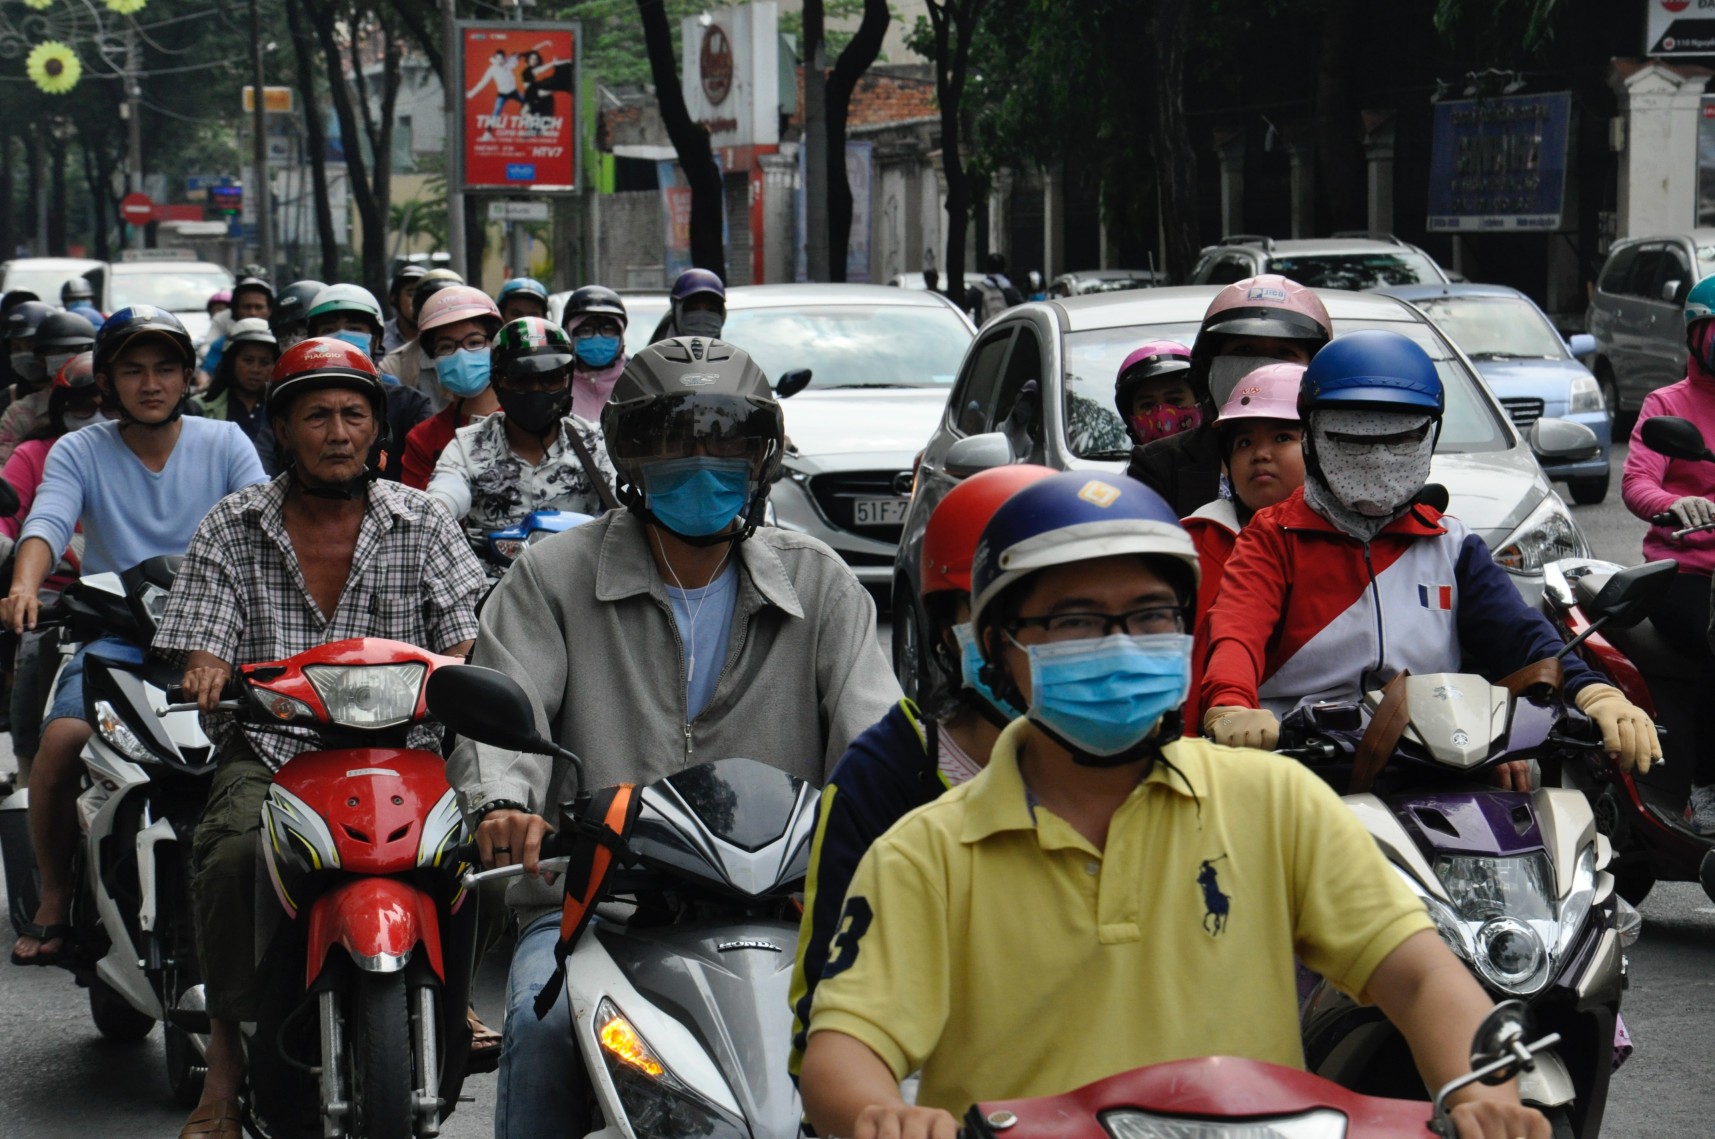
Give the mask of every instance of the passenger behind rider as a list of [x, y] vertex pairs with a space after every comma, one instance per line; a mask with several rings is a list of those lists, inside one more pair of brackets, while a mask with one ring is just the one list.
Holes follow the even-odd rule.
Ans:
[[[254, 448], [235, 425], [184, 415], [195, 357], [190, 338], [175, 316], [153, 306], [134, 306], [111, 315], [96, 342], [93, 365], [104, 403], [118, 411], [118, 418], [62, 437], [48, 453], [44, 475], [19, 539], [10, 593], [0, 604], [0, 621], [17, 634], [36, 627], [42, 586], [81, 522], [85, 542], [82, 564], [84, 574], [119, 572], [156, 555], [182, 554], [202, 517], [225, 495], [265, 478]], [[84, 719], [83, 656], [92, 651], [124, 660], [140, 660], [141, 647], [108, 638], [80, 648], [60, 673], [30, 777], [32, 843], [41, 879], [41, 902], [32, 924], [13, 949], [14, 962], [41, 965], [65, 951], [72, 861], [78, 838], [75, 802], [80, 784], [79, 752], [92, 731]]]
[[[784, 441], [783, 418], [767, 378], [746, 353], [721, 341], [680, 339], [655, 345], [632, 358], [603, 413], [603, 434], [620, 478], [618, 496], [626, 507], [526, 548], [486, 601], [472, 662], [498, 669], [520, 683], [530, 698], [537, 730], [583, 757], [588, 788], [659, 779], [700, 761], [751, 756], [819, 785], [855, 737], [901, 698], [875, 637], [873, 601], [836, 553], [809, 536], [762, 525], [769, 488], [779, 471]], [[563, 1000], [539, 1021], [530, 1005], [554, 970], [560, 893], [535, 876], [516, 881], [508, 894], [522, 925], [511, 969], [496, 1114], [499, 1139], [540, 1136], [587, 1115], [587, 1093]], [[486, 866], [521, 864], [532, 875], [556, 806], [570, 796], [564, 768], [544, 758], [461, 741], [448, 766]]]
[[[336, 339], [310, 339], [281, 357], [268, 388], [269, 419], [287, 463], [284, 474], [219, 502], [197, 528], [166, 605], [152, 648], [184, 669], [183, 688], [201, 707], [219, 762], [192, 846], [193, 903], [197, 944], [212, 1027], [202, 1099], [181, 1134], [184, 1139], [239, 1139], [239, 1091], [245, 1069], [239, 1022], [256, 1019], [259, 991], [254, 940], [257, 837], [262, 802], [274, 773], [297, 753], [320, 746], [313, 732], [238, 725], [213, 711], [236, 666], [285, 658], [323, 644], [354, 637], [381, 637], [456, 656], [469, 650], [484, 576], [454, 524], [420, 492], [378, 478], [371, 459], [384, 422], [386, 388], [368, 352]], [[439, 749], [432, 730], [415, 729], [411, 745]]]
[[498, 410], [500, 401], [491, 384], [492, 363], [489, 348], [502, 323], [497, 305], [482, 290], [458, 284], [433, 289], [420, 308], [418, 344], [432, 366], [446, 360], [447, 387], [438, 382], [437, 387], [451, 396], [449, 403], [411, 430], [404, 441], [401, 476], [407, 485], [426, 490], [440, 456], [459, 430]]
[[307, 311], [311, 303], [327, 286], [323, 281], [303, 279], [286, 286], [279, 294], [269, 319], [270, 327], [277, 339], [279, 351], [283, 354], [308, 337]]
[[1226, 287], [1211, 301], [1192, 348], [1191, 367], [1186, 376], [1201, 408], [1200, 424], [1166, 438], [1144, 443], [1134, 449], [1126, 472], [1162, 494], [1183, 518], [1222, 494], [1222, 451], [1212, 420], [1241, 378], [1258, 367], [1277, 361], [1305, 364], [1332, 335], [1332, 324], [1323, 304], [1313, 291], [1282, 276], [1270, 274], [1242, 280]]
[[840, 925], [844, 898], [860, 859], [872, 844], [905, 814], [974, 777], [985, 766], [1000, 731], [1022, 711], [1000, 700], [979, 677], [981, 654], [969, 623], [972, 558], [982, 529], [998, 507], [1017, 490], [1054, 475], [1052, 468], [1014, 463], [972, 474], [948, 492], [931, 514], [923, 534], [920, 566], [921, 598], [926, 624], [924, 651], [934, 671], [927, 716], [906, 698], [852, 742], [825, 785], [804, 895], [804, 909], [791, 988], [794, 1017], [791, 1069], [798, 1073], [815, 989], [827, 966], [830, 945]]
[[270, 319], [276, 299], [272, 286], [262, 277], [248, 276], [240, 279], [231, 291], [232, 301], [229, 310], [211, 323], [204, 336], [205, 349], [201, 353], [198, 381], [199, 387], [205, 387], [217, 367], [232, 325], [243, 319]]
[[537, 316], [506, 323], [495, 337], [492, 352], [491, 388], [501, 409], [458, 430], [437, 461], [427, 492], [467, 527], [486, 532], [518, 525], [534, 510], [560, 510], [595, 515], [616, 504], [611, 487], [614, 474], [598, 425], [571, 415], [572, 340], [561, 327]]
[[418, 336], [385, 355], [379, 365], [383, 377], [391, 376], [407, 387], [415, 388], [428, 398], [434, 411], [440, 411], [455, 397], [440, 384], [429, 344], [424, 341], [421, 324], [430, 299], [440, 290], [465, 284], [462, 277], [451, 269], [440, 268], [428, 271], [412, 290], [412, 309], [418, 320]]
[[384, 324], [382, 346], [383, 354], [391, 353], [416, 337], [417, 329], [412, 301], [413, 288], [429, 271], [424, 265], [407, 262], [395, 272], [388, 288], [387, 298], [392, 314]]
[[[1403, 671], [1419, 674], [1477, 669], [1497, 680], [1557, 654], [1562, 642], [1545, 618], [1525, 603], [1480, 537], [1421, 499], [1444, 407], [1444, 390], [1434, 363], [1422, 348], [1398, 332], [1354, 331], [1320, 351], [1303, 376], [1298, 407], [1304, 422], [1305, 485], [1282, 502], [1257, 514], [1239, 535], [1209, 620], [1209, 655], [1202, 684], [1205, 732], [1218, 743], [1269, 749], [1278, 739], [1279, 718], [1302, 704], [1326, 701], [1355, 703]], [[1604, 749], [1621, 767], [1645, 770], [1661, 754], [1652, 720], [1580, 660], [1563, 657], [1564, 690], [1601, 729]], [[1498, 770], [1501, 786], [1529, 790], [1528, 764], [1521, 762]]]
[[[1322, 970], [1343, 990], [1382, 1009], [1407, 1037], [1424, 1083], [1434, 1088], [1469, 1070], [1467, 1046], [1491, 1001], [1439, 939], [1421, 903], [1400, 881], [1356, 818], [1308, 769], [1281, 757], [1180, 738], [1198, 558], [1168, 503], [1133, 479], [1070, 471], [1023, 488], [984, 527], [972, 573], [973, 615], [988, 684], [1027, 713], [1001, 733], [985, 771], [904, 818], [873, 845], [858, 867], [815, 1001], [800, 1081], [808, 1118], [819, 1133], [865, 1139], [954, 1139], [964, 1110], [980, 1100], [1052, 1095], [1143, 1065], [1201, 1056], [1231, 1055], [1302, 1068], [1294, 954]], [[1452, 1097], [1461, 1137], [1550, 1139], [1546, 1119], [1521, 1105], [1515, 1088], [1474, 1085]], [[915, 1107], [901, 1099], [899, 1081], [920, 1069]]]
[[628, 326], [628, 315], [622, 299], [614, 290], [598, 285], [588, 285], [575, 290], [568, 299], [562, 314], [562, 325], [572, 338], [576, 357], [572, 382], [572, 412], [580, 418], [599, 425], [602, 409], [628, 360], [623, 339]]
[[[1715, 276], [1703, 278], [1688, 294], [1684, 312], [1688, 354], [1686, 378], [1648, 393], [1638, 414], [1624, 466], [1621, 495], [1631, 513], [1651, 523], [1641, 542], [1645, 559], [1674, 559], [1679, 568], [1668, 593], [1649, 620], [1667, 643], [1691, 660], [1689, 680], [1704, 694], [1715, 690], [1715, 657], [1711, 650], [1711, 585], [1715, 571], [1715, 530], [1671, 538], [1676, 530], [1715, 522], [1715, 466], [1704, 462], [1674, 460], [1651, 449], [1642, 443], [1641, 428], [1653, 416], [1685, 417], [1700, 429], [1706, 440], [1715, 440]], [[1715, 834], [1715, 700], [1701, 698], [1692, 711], [1696, 728], [1685, 745], [1694, 753], [1690, 795], [1691, 826], [1702, 834]], [[1659, 526], [1651, 520], [1665, 511], [1674, 515], [1671, 525]]]
[[495, 296], [503, 322], [508, 323], [524, 317], [547, 318], [549, 305], [547, 288], [540, 282], [530, 277], [517, 277], [505, 281]]
[[1198, 398], [1188, 379], [1191, 362], [1191, 350], [1174, 341], [1160, 340], [1145, 343], [1127, 355], [1118, 371], [1115, 387], [1115, 404], [1133, 446], [1141, 446], [1200, 426], [1204, 417]]
[[695, 337], [714, 338], [722, 335], [726, 313], [724, 284], [718, 275], [707, 269], [693, 268], [684, 271], [677, 277], [670, 291], [670, 306], [654, 330], [651, 343], [674, 337]]
[[255, 446], [268, 429], [264, 390], [280, 353], [277, 339], [268, 322], [259, 318], [247, 318], [234, 324], [226, 339], [226, 345], [208, 388], [199, 399], [205, 416], [234, 423]]
[[67, 362], [80, 353], [92, 351], [97, 328], [79, 314], [49, 309], [43, 314], [37, 310], [46, 307], [28, 303], [13, 310], [6, 321], [7, 341], [14, 373], [34, 388], [10, 403], [0, 415], [0, 463], [4, 463], [22, 441], [38, 432], [46, 425], [52, 382]]

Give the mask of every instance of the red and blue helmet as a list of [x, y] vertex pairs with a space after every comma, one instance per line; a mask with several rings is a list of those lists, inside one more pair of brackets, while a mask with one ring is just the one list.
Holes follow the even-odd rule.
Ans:
[[1418, 343], [1397, 332], [1371, 329], [1350, 333], [1322, 348], [1307, 367], [1301, 381], [1298, 404], [1301, 419], [1316, 410], [1374, 411], [1427, 414], [1438, 422], [1445, 410], [1445, 390], [1435, 363]]

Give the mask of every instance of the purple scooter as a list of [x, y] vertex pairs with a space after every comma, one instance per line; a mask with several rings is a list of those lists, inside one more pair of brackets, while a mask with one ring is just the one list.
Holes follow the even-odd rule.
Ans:
[[[1593, 724], [1561, 698], [1552, 664], [1536, 676], [1509, 679], [1521, 695], [1475, 674], [1400, 676], [1359, 703], [1301, 706], [1282, 721], [1281, 750], [1309, 764], [1334, 784], [1409, 886], [1422, 898], [1439, 934], [1497, 1000], [1522, 999], [1543, 1031], [1560, 1033], [1560, 1043], [1519, 1079], [1522, 1098], [1549, 1116], [1557, 1137], [1598, 1135], [1616, 1054], [1616, 1030], [1626, 965], [1623, 949], [1635, 939], [1639, 918], [1614, 892], [1608, 840], [1597, 832], [1589, 803], [1579, 791], [1556, 787], [1562, 762], [1586, 762], [1601, 740]], [[1303, 1036], [1308, 1069], [1365, 1095], [1427, 1099], [1404, 1040], [1376, 1009], [1356, 1003], [1319, 978], [1303, 1002]], [[1531, 760], [1543, 775], [1532, 793], [1497, 790], [1490, 774], [1499, 764]]]

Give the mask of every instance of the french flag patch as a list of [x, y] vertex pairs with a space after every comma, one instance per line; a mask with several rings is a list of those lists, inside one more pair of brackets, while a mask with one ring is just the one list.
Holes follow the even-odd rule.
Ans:
[[1420, 584], [1417, 588], [1420, 605], [1426, 609], [1437, 611], [1451, 611], [1453, 604], [1453, 588], [1449, 585], [1424, 585]]

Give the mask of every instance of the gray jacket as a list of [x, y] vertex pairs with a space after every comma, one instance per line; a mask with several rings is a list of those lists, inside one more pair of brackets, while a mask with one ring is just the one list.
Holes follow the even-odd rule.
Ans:
[[[812, 537], [765, 526], [738, 546], [741, 572], [727, 657], [709, 705], [687, 725], [681, 640], [641, 522], [628, 511], [620, 510], [529, 547], [486, 601], [471, 662], [500, 670], [520, 682], [530, 698], [538, 729], [582, 758], [590, 790], [628, 782], [647, 783], [702, 761], [739, 756], [765, 761], [820, 786], [852, 739], [884, 716], [902, 696], [876, 638], [874, 605], [865, 589], [833, 551]], [[573, 795], [565, 764], [461, 740], [448, 763], [447, 774], [468, 813], [495, 799], [513, 799], [556, 822], [557, 805]], [[523, 879], [508, 894], [514, 906], [557, 905], [559, 890]]]

